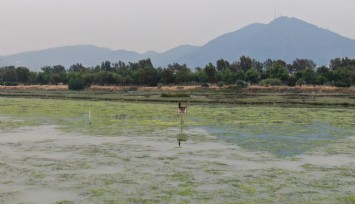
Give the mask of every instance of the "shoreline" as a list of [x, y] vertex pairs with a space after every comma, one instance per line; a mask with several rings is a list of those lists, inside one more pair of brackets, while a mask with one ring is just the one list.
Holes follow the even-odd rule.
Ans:
[[51, 86], [47, 85], [30, 85], [32, 86], [0, 87], [0, 97], [10, 97], [56, 99], [91, 100], [114, 101], [145, 102], [153, 102], [160, 103], [164, 102], [171, 103], [176, 103], [182, 101], [189, 101], [189, 103], [202, 104], [220, 104], [243, 105], [281, 105], [304, 106], [330, 106], [355, 107], [355, 87], [347, 88], [342, 88], [322, 86], [286, 87], [288, 86], [272, 87], [250, 86], [251, 87], [240, 89], [234, 89], [226, 87], [222, 87], [213, 86], [209, 88], [204, 88], [200, 86], [165, 86], [160, 88], [154, 87], [116, 86], [93, 86], [87, 89], [80, 91], [68, 91], [66, 85]]

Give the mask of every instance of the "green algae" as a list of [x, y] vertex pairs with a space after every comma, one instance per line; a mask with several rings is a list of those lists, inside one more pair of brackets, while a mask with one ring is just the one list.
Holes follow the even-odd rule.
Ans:
[[[236, 153], [233, 157], [241, 159], [238, 155], [243, 153], [236, 149], [232, 150], [227, 145], [223, 152], [213, 148], [208, 151], [185, 150], [184, 148], [171, 148], [167, 151], [161, 151], [157, 154], [152, 150], [149, 143], [142, 142], [140, 149], [134, 141], [140, 137], [132, 138], [131, 143], [123, 144], [126, 139], [115, 141], [113, 137], [109, 137], [111, 143], [100, 140], [106, 138], [96, 137], [95, 142], [85, 142], [86, 137], [82, 137], [80, 141], [81, 145], [68, 143], [60, 144], [60, 141], [36, 142], [32, 144], [27, 144], [28, 148], [24, 149], [24, 153], [31, 153], [34, 149], [44, 153], [40, 156], [34, 157], [29, 156], [20, 161], [15, 159], [9, 167], [9, 162], [5, 161], [0, 165], [0, 172], [3, 168], [7, 169], [0, 176], [0, 180], [10, 180], [11, 172], [15, 172], [16, 176], [25, 178], [26, 188], [48, 188], [63, 189], [80, 194], [78, 199], [62, 198], [57, 202], [66, 201], [92, 203], [229, 203], [343, 203], [351, 199], [351, 190], [354, 186], [353, 179], [353, 165], [345, 165], [328, 167], [316, 165], [304, 165], [302, 171], [294, 171], [281, 168], [261, 168], [257, 167], [251, 170], [244, 170], [232, 165], [228, 162], [218, 160], [231, 153]], [[70, 153], [71, 156], [64, 159], [41, 158], [54, 151], [59, 152]], [[255, 164], [264, 164], [263, 157], [254, 159]], [[52, 149], [42, 148], [49, 145], [53, 143]], [[125, 156], [131, 158], [128, 162], [123, 160]], [[105, 166], [112, 167], [105, 171]], [[16, 179], [16, 186], [21, 183]], [[11, 186], [11, 182], [3, 185]], [[193, 159], [199, 156], [203, 159]], [[73, 137], [80, 137], [75, 135], [69, 134]], [[23, 170], [19, 164], [24, 165]], [[164, 132], [159, 136], [163, 137]], [[165, 141], [164, 145], [169, 145]], [[222, 174], [214, 172], [224, 172]], [[172, 150], [175, 154], [171, 155]]]
[[[76, 131], [82, 133], [95, 135], [112, 136], [118, 135], [128, 131], [133, 133], [138, 132], [144, 133], [146, 131], [151, 131], [156, 128], [170, 127], [176, 124], [177, 118], [175, 114], [167, 115], [166, 112], [170, 106], [165, 105], [153, 104], [143, 105], [136, 103], [93, 102], [63, 100], [23, 99], [7, 99], [1, 98], [0, 102], [7, 105], [0, 107], [0, 115], [20, 118], [26, 122], [20, 122], [12, 126], [15, 122], [3, 125], [4, 127], [9, 126], [9, 129], [28, 125], [49, 124], [59, 125], [64, 130], [70, 132]], [[175, 106], [170, 111], [175, 111]]]
[[349, 195], [351, 196], [348, 196], [343, 199], [341, 199], [341, 202], [343, 202], [347, 204], [355, 204], [355, 196], [353, 195]]
[[[241, 106], [219, 105], [189, 105], [189, 115], [185, 117], [185, 127], [202, 127], [210, 134], [227, 141], [235, 143], [244, 148], [254, 151], [266, 151], [281, 156], [292, 156], [311, 151], [315, 148], [322, 147], [336, 140], [355, 135], [354, 121], [355, 109], [336, 107], [330, 108], [266, 106]], [[162, 130], [179, 126], [180, 117], [176, 115], [176, 108], [173, 104], [165, 103], [137, 103], [97, 101], [87, 101], [40, 99], [0, 98], [0, 131], [12, 130], [20, 127], [47, 124], [57, 125], [66, 132], [76, 132], [84, 134], [107, 136], [114, 136], [135, 134], [142, 135], [153, 135], [154, 130]]]
[[[190, 104], [183, 130], [187, 137], [187, 141], [181, 149], [173, 147], [155, 154], [154, 144], [163, 141], [165, 146], [170, 142], [176, 144], [176, 136], [180, 131], [180, 117], [176, 115], [176, 105], [167, 103], [135, 103], [104, 101], [82, 101], [43, 99], [20, 99], [0, 98], [0, 132], [18, 131], [22, 127], [42, 125], [53, 125], [70, 134], [72, 138], [84, 136], [82, 140], [95, 140], [91, 143], [59, 144], [53, 139], [45, 139], [31, 143], [11, 142], [1, 144], [24, 154], [12, 162], [2, 153], [0, 167], [2, 183], [5, 187], [19, 185], [22, 181], [28, 188], [46, 188], [57, 182], [60, 189], [78, 192], [83, 200], [94, 203], [324, 203], [354, 203], [351, 191], [354, 185], [355, 172], [352, 164], [331, 166], [308, 163], [300, 164], [300, 171], [262, 165], [268, 162], [302, 162], [297, 156], [306, 154], [354, 156], [354, 125], [354, 109], [341, 107], [302, 107], [206, 105], [198, 105]], [[229, 146], [222, 149], [188, 149], [192, 145], [199, 148], [208, 142], [219, 144], [222, 139], [243, 148], [237, 150]], [[51, 153], [71, 153], [64, 159], [41, 158], [41, 154], [36, 156], [26, 155], [35, 150], [44, 155]], [[243, 162], [251, 162], [257, 166], [243, 171]], [[9, 201], [10, 195], [0, 194], [0, 200]], [[57, 202], [70, 203], [72, 199], [62, 199]], [[231, 160], [242, 161], [242, 164], [230, 164]], [[23, 177], [23, 181], [15, 180], [16, 176]], [[144, 142], [139, 142], [140, 138], [145, 138]], [[123, 140], [114, 140], [123, 136]], [[101, 142], [100, 138], [109, 140]], [[112, 167], [105, 170], [105, 166]]]

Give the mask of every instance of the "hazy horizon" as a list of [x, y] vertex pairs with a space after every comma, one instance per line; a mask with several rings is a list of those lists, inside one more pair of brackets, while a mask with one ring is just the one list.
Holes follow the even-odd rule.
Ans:
[[350, 0], [331, 1], [327, 0], [315, 0], [311, 1], [301, 0], [296, 1], [270, 0], [245, 0], [241, 1], [225, 0], [216, 1], [212, 0], [148, 0], [142, 1], [134, 0], [11, 0], [1, 0], [0, 5], [0, 22], [2, 33], [0, 39], [0, 57], [21, 52], [73, 45], [89, 44], [114, 50], [123, 49], [142, 53], [152, 50], [159, 52], [163, 52], [178, 46], [187, 44], [200, 46], [220, 35], [237, 30], [251, 23], [268, 23], [277, 17], [282, 16], [294, 17], [337, 33], [348, 38], [355, 39], [355, 28], [351, 25], [355, 15], [351, 10], [355, 7], [355, 2]]

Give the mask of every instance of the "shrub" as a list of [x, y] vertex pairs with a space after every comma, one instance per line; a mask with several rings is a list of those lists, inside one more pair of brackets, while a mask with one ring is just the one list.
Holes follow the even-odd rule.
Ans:
[[337, 87], [347, 87], [347, 88], [351, 86], [351, 83], [344, 81], [337, 81], [333, 84]]
[[190, 95], [185, 93], [165, 93], [161, 94], [161, 97], [190, 97]]
[[296, 81], [296, 85], [299, 85], [300, 87], [305, 84], [305, 80], [302, 78], [301, 78]]
[[287, 85], [290, 86], [296, 86], [297, 78], [295, 75], [290, 75], [287, 81]]
[[160, 89], [164, 86], [163, 85], [162, 83], [158, 83], [157, 86], [158, 89]]
[[138, 89], [138, 87], [132, 86], [134, 87], [129, 87], [128, 90], [131, 91], [137, 91]]
[[18, 86], [18, 83], [16, 82], [4, 82], [4, 85], [7, 86]]
[[236, 82], [236, 86], [235, 84], [236, 88], [247, 88], [249, 84], [246, 82], [242, 80], [237, 80]]
[[219, 87], [223, 87], [224, 85], [224, 83], [222, 82], [218, 82], [217, 86]]
[[238, 80], [237, 79], [236, 84], [229, 86], [229, 88], [238, 90], [239, 89], [246, 88], [250, 85], [248, 83], [242, 80]]
[[327, 81], [327, 78], [323, 76], [319, 75], [316, 77], [316, 84], [320, 85], [324, 85]]
[[270, 78], [266, 78], [268, 79], [261, 80], [259, 83], [259, 85], [266, 86], [277, 86], [281, 85], [281, 81], [280, 79]]
[[68, 87], [69, 90], [81, 90], [85, 89], [85, 83], [83, 79], [79, 78], [75, 77], [77, 78], [72, 78], [69, 80]]

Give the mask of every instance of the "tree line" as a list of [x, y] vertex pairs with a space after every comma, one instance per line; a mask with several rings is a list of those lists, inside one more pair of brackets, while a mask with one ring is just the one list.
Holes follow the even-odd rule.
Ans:
[[315, 63], [309, 59], [295, 59], [290, 65], [282, 60], [273, 60], [269, 59], [264, 62], [258, 61], [247, 56], [243, 56], [231, 63], [223, 59], [218, 60], [216, 63], [208, 63], [204, 68], [198, 67], [192, 70], [184, 64], [173, 63], [165, 67], [154, 67], [150, 59], [144, 59], [134, 62], [125, 63], [121, 61], [115, 62], [105, 61], [94, 67], [86, 67], [79, 63], [74, 64], [67, 69], [63, 65], [45, 66], [38, 72], [31, 71], [25, 67], [6, 66], [0, 68], [0, 85], [35, 84], [43, 85], [48, 84], [67, 84], [77, 86], [104, 85], [121, 85], [126, 86], [130, 85], [141, 86], [174, 85], [203, 84], [207, 83], [220, 84], [234, 84], [238, 81], [243, 81], [251, 84], [270, 85], [277, 85], [302, 86], [303, 84], [312, 85], [329, 85], [343, 87], [349, 87], [355, 84], [355, 59], [343, 58], [336, 58], [331, 60], [328, 66], [317, 67]]

